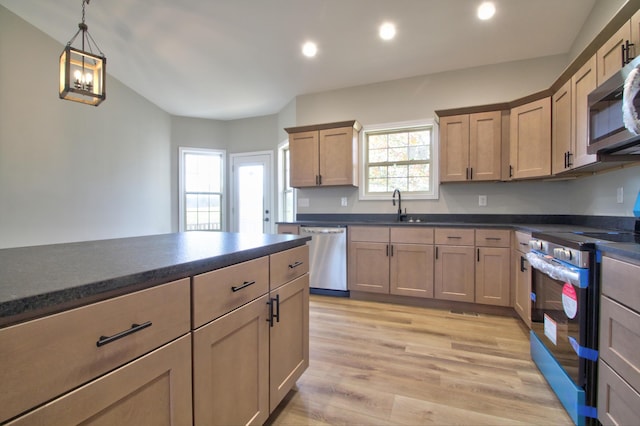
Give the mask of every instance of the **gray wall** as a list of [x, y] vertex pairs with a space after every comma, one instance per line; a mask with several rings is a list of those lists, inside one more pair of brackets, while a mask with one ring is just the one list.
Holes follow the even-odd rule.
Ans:
[[63, 46], [0, 6], [0, 248], [9, 247], [171, 232], [170, 153], [170, 116], [113, 78], [108, 79], [107, 100], [98, 108], [58, 99], [58, 58]]

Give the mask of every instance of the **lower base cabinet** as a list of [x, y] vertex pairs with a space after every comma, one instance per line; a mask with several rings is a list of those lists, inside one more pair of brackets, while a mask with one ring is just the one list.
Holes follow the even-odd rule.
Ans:
[[264, 295], [250, 303], [198, 329], [193, 332], [194, 398], [194, 425], [229, 425], [234, 424], [251, 425], [264, 423], [269, 415], [269, 348], [268, 295]]
[[12, 421], [7, 425], [70, 425], [74, 424], [93, 425], [167, 425], [184, 426], [192, 424], [191, 349], [191, 335], [186, 335], [95, 380]]
[[466, 302], [474, 302], [475, 298], [474, 269], [474, 247], [440, 245], [436, 246], [435, 261], [435, 269], [434, 290], [435, 298], [439, 299]]
[[272, 301], [277, 301], [276, 307], [271, 309], [278, 315], [273, 320], [273, 324], [270, 328], [270, 379], [270, 412], [272, 412], [282, 400], [307, 368], [309, 364], [309, 275], [306, 274], [269, 292]]

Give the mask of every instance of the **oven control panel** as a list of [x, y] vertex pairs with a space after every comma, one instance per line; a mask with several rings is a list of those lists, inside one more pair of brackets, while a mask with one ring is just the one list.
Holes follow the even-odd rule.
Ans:
[[528, 243], [531, 249], [544, 254], [551, 258], [563, 261], [580, 268], [586, 268], [589, 266], [590, 252], [567, 247], [561, 245], [538, 239], [533, 239]]

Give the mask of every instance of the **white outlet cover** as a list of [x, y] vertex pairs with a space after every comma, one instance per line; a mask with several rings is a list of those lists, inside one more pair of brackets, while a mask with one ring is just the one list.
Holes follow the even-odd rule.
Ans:
[[481, 206], [487, 206], [487, 196], [485, 195], [479, 195], [478, 202], [480, 207]]
[[617, 203], [623, 203], [624, 198], [623, 197], [623, 187], [618, 187], [617, 189], [616, 200], [617, 198]]
[[298, 198], [297, 203], [298, 207], [309, 207], [310, 203], [309, 199], [307, 198]]
[[341, 197], [341, 206], [344, 207], [348, 206], [348, 202], [347, 197]]

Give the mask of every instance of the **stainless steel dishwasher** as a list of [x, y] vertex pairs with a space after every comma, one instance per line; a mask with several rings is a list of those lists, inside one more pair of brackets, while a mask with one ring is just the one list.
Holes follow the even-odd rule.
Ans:
[[313, 237], [310, 244], [310, 293], [340, 296], [348, 296], [347, 283], [347, 270], [346, 266], [347, 252], [346, 227], [342, 226], [329, 226], [323, 227], [301, 226], [299, 234]]

